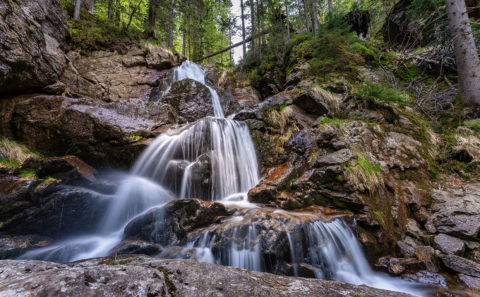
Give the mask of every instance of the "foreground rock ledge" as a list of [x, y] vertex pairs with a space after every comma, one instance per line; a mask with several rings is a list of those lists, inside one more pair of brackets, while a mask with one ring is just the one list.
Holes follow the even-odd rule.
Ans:
[[29, 260], [8, 260], [0, 261], [0, 296], [140, 296], [279, 296], [319, 296], [332, 297], [341, 296], [398, 297], [411, 295], [336, 282], [280, 276], [266, 273], [248, 271], [190, 260], [173, 260], [157, 259], [144, 256], [133, 256], [134, 257], [99, 258], [70, 264], [66, 264]]

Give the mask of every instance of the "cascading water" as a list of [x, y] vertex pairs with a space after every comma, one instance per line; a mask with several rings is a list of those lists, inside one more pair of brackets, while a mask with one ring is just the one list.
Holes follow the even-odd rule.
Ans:
[[[175, 131], [170, 131], [157, 137], [142, 154], [133, 167], [130, 176], [123, 180], [103, 220], [94, 235], [78, 237], [25, 253], [22, 258], [51, 260], [65, 262], [94, 257], [105, 256], [121, 241], [125, 227], [131, 219], [145, 212], [153, 206], [161, 206], [176, 198], [198, 198], [226, 203], [235, 203], [241, 206], [249, 205], [246, 196], [247, 191], [255, 186], [259, 180], [259, 173], [254, 146], [247, 125], [225, 118], [217, 92], [208, 85], [210, 91], [215, 117], [208, 117]], [[304, 223], [299, 230], [286, 230], [294, 273], [298, 275], [299, 264], [304, 263], [313, 266], [317, 277], [376, 287], [413, 293], [404, 282], [399, 286], [395, 284], [396, 280], [372, 272], [352, 231], [342, 219], [336, 219], [330, 222], [317, 221]], [[186, 248], [195, 248], [197, 260], [253, 270], [263, 271], [267, 270], [260, 243], [261, 235], [253, 224], [246, 230], [235, 227], [231, 235], [231, 242], [219, 253], [214, 253], [213, 249], [219, 235], [210, 230], [205, 230], [200, 237], [187, 243]], [[173, 71], [173, 82], [189, 78], [206, 85], [204, 71], [197, 64], [187, 61]], [[229, 220], [242, 220], [242, 217], [234, 217]], [[160, 234], [165, 230], [156, 230]]]

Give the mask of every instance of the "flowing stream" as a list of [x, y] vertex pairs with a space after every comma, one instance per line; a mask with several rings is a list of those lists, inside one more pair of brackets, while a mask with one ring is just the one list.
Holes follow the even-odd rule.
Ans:
[[[246, 193], [259, 182], [259, 171], [254, 146], [246, 124], [225, 118], [218, 94], [212, 87], [208, 86], [211, 94], [214, 116], [205, 118], [174, 131], [170, 131], [157, 137], [140, 156], [133, 167], [129, 176], [123, 180], [103, 219], [94, 234], [67, 239], [50, 246], [26, 252], [21, 258], [68, 262], [87, 258], [105, 256], [122, 240], [124, 228], [130, 220], [151, 208], [165, 205], [172, 200], [180, 198], [199, 198], [210, 201], [219, 201], [227, 205], [234, 205], [238, 207], [258, 207], [248, 202]], [[300, 263], [307, 263], [312, 266], [317, 278], [329, 279], [421, 295], [409, 282], [396, 279], [372, 271], [353, 232], [343, 219], [338, 218], [330, 222], [314, 221], [303, 224], [300, 232], [287, 232], [290, 251], [294, 274], [298, 276]], [[185, 248], [195, 248], [198, 260], [253, 270], [263, 271], [268, 270], [261, 250], [259, 234], [253, 226], [249, 226], [246, 232], [234, 228], [232, 244], [218, 253], [211, 252], [218, 235], [207, 230], [198, 238], [189, 242]], [[187, 61], [174, 70], [173, 82], [189, 78], [206, 85], [204, 70], [194, 63]], [[239, 217], [233, 220], [243, 220]]]

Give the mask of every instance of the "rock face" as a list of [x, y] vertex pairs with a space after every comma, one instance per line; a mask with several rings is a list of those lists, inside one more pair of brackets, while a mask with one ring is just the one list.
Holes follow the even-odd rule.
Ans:
[[161, 101], [164, 103], [170, 104], [184, 121], [193, 122], [207, 116], [214, 116], [214, 111], [212, 103], [212, 96], [208, 88], [195, 80], [189, 79], [185, 79], [174, 83], [173, 84], [168, 93], [164, 95]]
[[0, 296], [37, 296], [41, 295], [56, 296], [94, 296], [98, 297], [115, 296], [224, 296], [228, 297], [273, 296], [311, 296], [342, 297], [346, 296], [395, 297], [412, 296], [407, 294], [376, 289], [364, 286], [358, 286], [337, 282], [287, 277], [226, 267], [189, 260], [162, 260], [139, 256], [123, 258], [104, 258], [90, 260], [68, 265], [37, 261], [0, 261]]
[[31, 89], [38, 89], [55, 82], [63, 72], [66, 65], [66, 61], [63, 50], [66, 46], [66, 42], [69, 35], [66, 21], [61, 5], [58, 0], [29, 0], [21, 1], [7, 0], [0, 3], [0, 93], [20, 91]]
[[447, 254], [458, 254], [463, 253], [465, 249], [465, 245], [463, 241], [457, 238], [443, 234], [439, 234], [434, 237], [434, 244], [436, 248]]
[[154, 87], [158, 86], [165, 77], [168, 69], [175, 67], [181, 63], [182, 58], [173, 54], [168, 50], [148, 44], [138, 47], [134, 47], [130, 48], [124, 53], [105, 51], [94, 51], [87, 56], [83, 56], [77, 51], [72, 51], [67, 54], [70, 62], [66, 70], [61, 79], [68, 87], [70, 92], [83, 96], [99, 99], [108, 102], [134, 98], [148, 100]]
[[480, 193], [478, 184], [474, 184], [462, 189], [458, 188], [450, 191], [433, 190], [432, 197], [434, 201], [432, 208], [433, 215], [428, 219], [426, 226], [427, 230], [434, 234], [436, 231], [455, 236], [469, 238], [476, 238], [480, 230]]
[[153, 137], [159, 133], [157, 129], [176, 122], [177, 116], [170, 106], [157, 102], [150, 102], [138, 100], [123, 100], [119, 102], [105, 103], [99, 103], [87, 98], [73, 98], [62, 96], [34, 95], [26, 95], [7, 100], [3, 100], [0, 104], [1, 115], [0, 134], [22, 140], [29, 146], [39, 151], [61, 155], [68, 154], [74, 154], [91, 164], [101, 167], [106, 166], [129, 167], [145, 146], [145, 138]]

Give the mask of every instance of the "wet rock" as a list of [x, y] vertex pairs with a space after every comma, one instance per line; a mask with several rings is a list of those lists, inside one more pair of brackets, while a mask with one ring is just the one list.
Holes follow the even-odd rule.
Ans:
[[62, 180], [65, 184], [74, 181], [77, 183], [92, 183], [96, 181], [96, 176], [98, 173], [95, 169], [74, 156], [65, 156], [61, 157], [39, 158], [28, 158], [22, 165], [22, 169], [33, 169], [39, 178], [51, 177]]
[[15, 258], [23, 254], [29, 250], [36, 248], [40, 248], [50, 244], [50, 240], [49, 238], [36, 235], [29, 235], [13, 236], [2, 234], [0, 234], [0, 259], [8, 259]]
[[187, 233], [195, 229], [211, 225], [223, 218], [230, 215], [224, 205], [216, 202], [208, 202], [197, 199], [178, 199], [171, 202], [166, 207], [156, 207], [141, 215], [132, 220], [125, 228], [124, 235], [126, 239], [130, 239], [135, 238], [153, 242], [161, 243], [163, 245], [176, 245], [185, 243]]
[[139, 99], [148, 100], [155, 88], [163, 82], [165, 75], [162, 70], [169, 69], [180, 64], [182, 59], [165, 49], [150, 44], [146, 44], [139, 47], [134, 46], [126, 49], [125, 52], [120, 53], [116, 51], [93, 51], [87, 56], [81, 55], [80, 51], [69, 51], [68, 56], [70, 62], [65, 72], [62, 74], [61, 81], [66, 84], [70, 92], [83, 96], [94, 98], [108, 102], [134, 98]]
[[399, 258], [383, 257], [378, 259], [375, 265], [375, 269], [383, 271], [395, 276], [401, 275], [407, 272], [414, 272], [425, 269], [425, 264], [417, 259], [415, 258]]
[[66, 61], [63, 51], [66, 47], [67, 41], [69, 35], [67, 23], [60, 2], [56, 0], [26, 0], [24, 1], [2, 1], [0, 8], [0, 93], [7, 92], [24, 91], [30, 89], [38, 89], [55, 82], [61, 74], [66, 66]]
[[108, 253], [113, 256], [129, 254], [140, 254], [152, 256], [160, 253], [163, 250], [159, 246], [151, 243], [139, 240], [125, 240], [121, 242]]
[[414, 273], [408, 274], [404, 274], [403, 277], [410, 279], [419, 283], [427, 284], [432, 285], [436, 285], [447, 288], [447, 280], [442, 275], [424, 270], [423, 271], [419, 271], [413, 274]]
[[475, 277], [480, 277], [480, 264], [470, 260], [454, 255], [446, 255], [441, 257], [442, 263], [448, 268], [456, 272], [470, 276]]
[[208, 88], [199, 82], [191, 79], [186, 79], [173, 83], [168, 93], [163, 96], [162, 101], [164, 103], [170, 104], [178, 114], [184, 121], [193, 122], [207, 116], [213, 116], [214, 112], [212, 102], [212, 96]]
[[435, 248], [436, 248], [447, 254], [462, 254], [465, 250], [465, 243], [460, 239], [444, 234], [439, 234], [434, 237], [434, 244]]
[[268, 204], [276, 201], [277, 193], [277, 188], [273, 186], [265, 184], [262, 184], [248, 191], [248, 201], [255, 203], [257, 203]]
[[341, 149], [343, 150], [335, 151], [335, 152], [320, 156], [314, 162], [314, 166], [317, 167], [336, 165], [341, 165], [349, 162], [357, 158], [357, 154], [351, 150], [349, 149]]
[[338, 282], [287, 277], [265, 273], [243, 270], [190, 260], [168, 260], [156, 259], [143, 256], [134, 257], [102, 258], [89, 260], [67, 265], [49, 262], [8, 260], [0, 262], [0, 278], [4, 285], [0, 287], [0, 295], [11, 296], [17, 295], [34, 296], [44, 294], [55, 296], [63, 295], [68, 296], [153, 296], [157, 295], [166, 296], [236, 296], [240, 297], [261, 296], [294, 296], [305, 297], [315, 296], [336, 297], [343, 296], [398, 297], [406, 297], [411, 295]]
[[327, 115], [328, 114], [335, 111], [339, 103], [337, 99], [333, 95], [326, 91], [320, 88], [312, 88], [307, 91], [303, 92], [298, 95], [293, 99], [293, 103], [308, 113], [317, 116]]
[[14, 177], [0, 179], [0, 219], [1, 223], [0, 232], [5, 232], [12, 235], [18, 235], [35, 234], [53, 237], [76, 234], [94, 229], [104, 212], [109, 197], [84, 188], [61, 185], [56, 181], [27, 180]]
[[463, 238], [476, 238], [480, 230], [480, 184], [470, 184], [462, 189], [458, 188], [454, 188], [448, 191], [432, 190], [432, 197], [434, 201], [432, 207], [432, 214], [427, 222], [426, 227], [430, 232], [435, 231]]
[[170, 106], [157, 102], [148, 102], [140, 100], [126, 100], [110, 103], [99, 103], [87, 98], [72, 98], [63, 96], [27, 95], [1, 101], [0, 114], [0, 133], [8, 137], [13, 137], [22, 141], [30, 147], [42, 152], [53, 153], [60, 155], [71, 154], [78, 156], [83, 160], [98, 167], [129, 167], [146, 145], [146, 138], [155, 136], [159, 133], [158, 129], [177, 122], [177, 116]]
[[480, 278], [476, 277], [469, 276], [464, 274], [460, 274], [459, 273], [458, 278], [460, 281], [462, 283], [468, 288], [474, 289], [480, 291]]

